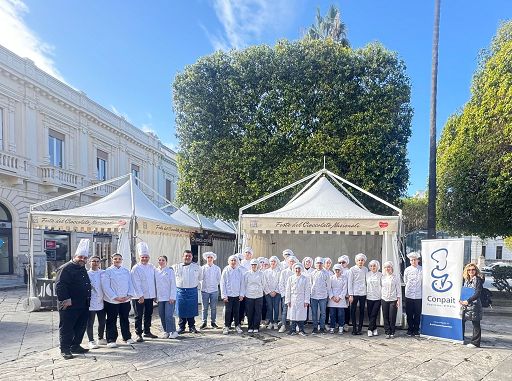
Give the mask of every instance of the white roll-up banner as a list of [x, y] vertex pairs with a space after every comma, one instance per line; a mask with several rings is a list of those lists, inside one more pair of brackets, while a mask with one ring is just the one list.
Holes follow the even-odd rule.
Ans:
[[429, 337], [453, 341], [463, 341], [461, 307], [459, 303], [462, 284], [462, 277], [464, 253], [464, 239], [437, 239], [433, 240], [421, 240], [421, 248], [422, 264], [423, 272], [422, 301], [421, 336]]

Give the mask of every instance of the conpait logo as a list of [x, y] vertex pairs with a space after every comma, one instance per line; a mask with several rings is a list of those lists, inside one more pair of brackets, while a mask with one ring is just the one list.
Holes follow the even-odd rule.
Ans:
[[448, 279], [449, 275], [446, 270], [447, 269], [448, 261], [447, 263], [448, 250], [444, 248], [435, 251], [431, 254], [431, 258], [435, 261], [435, 267], [431, 270], [431, 275], [433, 279], [431, 286], [433, 290], [441, 293], [449, 291], [453, 287], [453, 283]]

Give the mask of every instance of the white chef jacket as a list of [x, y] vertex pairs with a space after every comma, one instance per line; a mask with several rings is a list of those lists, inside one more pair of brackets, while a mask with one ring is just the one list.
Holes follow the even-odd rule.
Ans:
[[155, 268], [155, 275], [157, 298], [157, 302], [167, 302], [172, 299], [172, 300], [176, 300], [176, 283], [174, 271], [171, 267], [166, 267], [162, 268]]
[[131, 274], [129, 270], [123, 267], [117, 267], [113, 265], [104, 271], [101, 280], [104, 296], [104, 301], [114, 304], [118, 304], [121, 303], [113, 299], [119, 297], [125, 297], [127, 296], [132, 297], [137, 296], [133, 287]]
[[311, 273], [310, 277], [311, 289], [311, 298], [314, 299], [319, 300], [328, 298], [330, 285], [330, 274], [324, 269], [320, 270], [316, 269]]
[[276, 266], [275, 270], [271, 268], [267, 269], [263, 272], [264, 276], [264, 292], [265, 294], [269, 294], [271, 292], [275, 292], [279, 294], [279, 279], [281, 270], [279, 266]]
[[225, 299], [229, 297], [239, 297], [244, 292], [243, 287], [243, 283], [244, 273], [240, 266], [233, 268], [229, 265], [222, 271], [220, 284], [221, 296], [222, 299]]
[[172, 266], [174, 270], [176, 279], [176, 286], [180, 288], [193, 288], [198, 287], [201, 280], [201, 267], [197, 263], [193, 262], [188, 265], [184, 265], [183, 263], [176, 264]]
[[422, 299], [422, 267], [418, 265], [415, 269], [413, 266], [410, 266], [405, 269], [404, 273], [405, 293], [405, 298], [416, 299]]
[[369, 270], [365, 267], [360, 268], [356, 265], [349, 269], [348, 276], [348, 292], [350, 296], [365, 296], [367, 293], [366, 288], [367, 290], [366, 283], [366, 274]]
[[134, 288], [136, 293], [135, 298], [144, 297], [145, 299], [156, 298], [155, 272], [155, 267], [150, 263], [143, 265], [140, 263], [138, 263], [133, 266], [131, 271], [132, 281]]
[[378, 271], [374, 273], [371, 271], [366, 272], [367, 295], [367, 300], [373, 300], [371, 301], [381, 300], [382, 292], [382, 282], [381, 284], [382, 273]]
[[290, 276], [295, 275], [293, 271], [288, 267], [280, 272], [279, 284], [279, 288], [281, 296], [281, 297], [285, 297], [286, 287], [287, 281]]
[[395, 301], [399, 298], [401, 298], [401, 284], [399, 275], [393, 274], [389, 275], [385, 273], [382, 277], [382, 300], [389, 302], [391, 301]]
[[99, 269], [96, 271], [88, 270], [88, 275], [90, 280], [91, 286], [91, 296], [89, 310], [92, 311], [100, 311], [104, 309], [104, 304], [103, 297], [104, 299], [103, 289], [101, 283], [101, 277], [104, 270]]
[[206, 264], [201, 267], [201, 278], [202, 276], [201, 284], [201, 292], [211, 293], [218, 292], [218, 287], [220, 283], [221, 271], [220, 267], [214, 264], [210, 265]]
[[262, 271], [248, 271], [244, 273], [243, 288], [244, 292], [240, 295], [249, 298], [254, 299], [258, 298], [263, 297], [264, 289], [264, 284], [263, 286], [264, 279]]
[[[348, 294], [348, 280], [346, 276], [342, 274], [338, 278], [335, 274], [330, 277], [329, 299], [328, 302], [328, 307], [343, 308], [349, 307], [346, 298]], [[339, 297], [340, 301], [336, 303], [331, 298], [334, 297]]]
[[294, 274], [287, 279], [285, 290], [285, 304], [291, 303], [287, 311], [287, 318], [292, 321], [305, 321], [307, 318], [307, 307], [304, 306], [305, 303], [310, 303], [311, 294], [310, 293], [310, 281], [303, 275], [298, 276]]

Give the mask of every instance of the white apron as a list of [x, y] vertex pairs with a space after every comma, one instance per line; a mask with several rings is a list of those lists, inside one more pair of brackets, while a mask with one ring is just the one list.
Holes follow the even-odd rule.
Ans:
[[293, 321], [305, 321], [307, 318], [307, 307], [303, 307], [305, 303], [310, 303], [310, 294], [311, 292], [309, 279], [302, 275], [299, 276], [293, 275], [288, 278], [286, 285], [285, 299], [285, 303], [289, 303], [292, 304], [288, 307], [287, 318]]

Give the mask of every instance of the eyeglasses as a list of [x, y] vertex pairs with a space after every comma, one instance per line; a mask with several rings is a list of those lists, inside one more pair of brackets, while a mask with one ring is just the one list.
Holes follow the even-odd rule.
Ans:
[[469, 271], [477, 271], [476, 268], [471, 268], [469, 269], [467, 270]]

